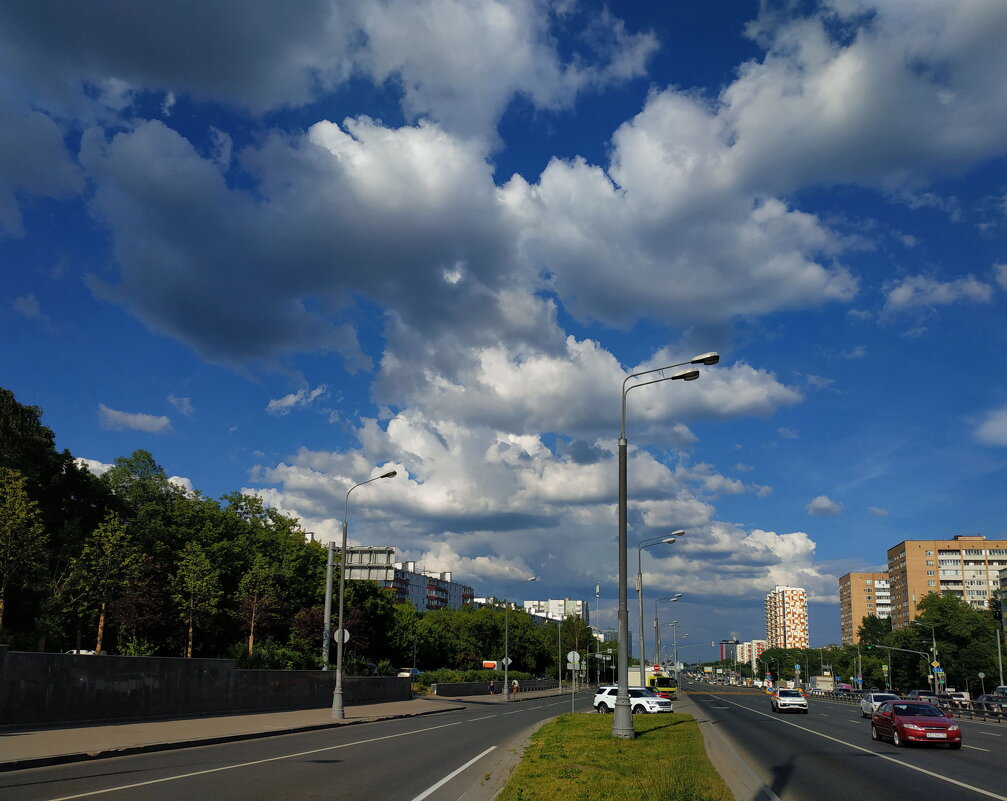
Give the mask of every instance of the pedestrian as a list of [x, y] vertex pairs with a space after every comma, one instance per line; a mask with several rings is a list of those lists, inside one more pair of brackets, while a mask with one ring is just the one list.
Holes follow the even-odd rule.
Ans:
[[511, 693], [514, 694], [518, 693], [519, 684], [517, 679], [513, 679], [511, 683]]
[[490, 679], [489, 684], [489, 694], [495, 694], [496, 691], [495, 686], [495, 680]]

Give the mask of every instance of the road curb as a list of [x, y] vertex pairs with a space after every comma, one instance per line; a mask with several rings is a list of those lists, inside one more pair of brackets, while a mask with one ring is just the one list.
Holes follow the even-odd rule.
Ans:
[[369, 717], [365, 718], [263, 731], [247, 732], [209, 737], [122, 747], [90, 752], [81, 752], [46, 756], [0, 762], [0, 772], [6, 772], [139, 754], [180, 749], [308, 732], [395, 719], [415, 717], [459, 711], [467, 707], [461, 706]]

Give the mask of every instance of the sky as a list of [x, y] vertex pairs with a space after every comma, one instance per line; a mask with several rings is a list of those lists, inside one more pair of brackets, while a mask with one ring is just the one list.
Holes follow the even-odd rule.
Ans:
[[[617, 599], [617, 447], [624, 376], [720, 352], [695, 382], [662, 382], [627, 395], [630, 568], [641, 556], [649, 643], [654, 609], [691, 642], [765, 637], [763, 598], [778, 583], [807, 588], [812, 646], [839, 642], [838, 576], [882, 567], [897, 542], [977, 533], [1004, 538], [1007, 419], [1004, 316], [1007, 290], [1007, 7], [1001, 0], [785, 0], [611, 4], [565, 0], [304, 0], [295, 7], [258, 0], [207, 3], [113, 0], [92, 4], [15, 0], [0, 5], [0, 380], [22, 403], [40, 406], [58, 442], [99, 472], [117, 458], [145, 448], [179, 484], [213, 498], [238, 490], [258, 495], [325, 541], [338, 536], [345, 508], [351, 543], [396, 546], [398, 558], [453, 575], [483, 597], [588, 599], [594, 623], [615, 626]], [[638, 542], [681, 529], [677, 543], [638, 550]], [[394, 468], [399, 475], [353, 491], [349, 487]], [[638, 630], [631, 582], [630, 629]], [[714, 659], [714, 649], [680, 655]]]

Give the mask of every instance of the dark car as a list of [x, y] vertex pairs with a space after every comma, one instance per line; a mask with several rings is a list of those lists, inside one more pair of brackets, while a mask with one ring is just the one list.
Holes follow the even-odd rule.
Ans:
[[932, 690], [926, 689], [915, 689], [909, 691], [905, 696], [905, 698], [923, 700], [936, 699], [937, 693]]
[[886, 701], [872, 714], [871, 735], [873, 740], [891, 739], [895, 746], [899, 747], [914, 743], [937, 743], [946, 744], [952, 749], [960, 749], [962, 745], [962, 731], [948, 713], [929, 703], [918, 701]]

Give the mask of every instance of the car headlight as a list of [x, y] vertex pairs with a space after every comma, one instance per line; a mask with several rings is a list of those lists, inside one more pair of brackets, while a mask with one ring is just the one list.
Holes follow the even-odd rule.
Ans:
[[922, 727], [911, 723], [903, 724], [903, 727], [908, 730], [917, 731], [923, 731]]
[[959, 726], [955, 724], [953, 724], [948, 727], [948, 731], [959, 731]]

